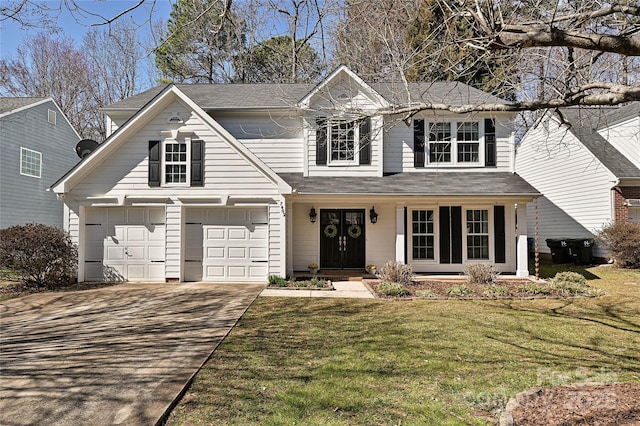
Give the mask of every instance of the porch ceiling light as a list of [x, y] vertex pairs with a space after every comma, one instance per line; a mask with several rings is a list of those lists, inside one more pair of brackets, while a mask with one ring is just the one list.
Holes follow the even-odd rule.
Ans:
[[370, 219], [372, 224], [373, 224], [377, 223], [378, 219], [378, 215], [373, 205], [372, 208], [370, 210]]
[[313, 223], [315, 223], [317, 219], [317, 215], [316, 211], [314, 207], [312, 207], [309, 213], [310, 222]]

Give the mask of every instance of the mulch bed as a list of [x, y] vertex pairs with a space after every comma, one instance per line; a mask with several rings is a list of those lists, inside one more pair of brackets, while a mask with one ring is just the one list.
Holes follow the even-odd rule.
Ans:
[[518, 395], [507, 407], [507, 412], [502, 417], [500, 425], [527, 426], [547, 425], [554, 426], [576, 426], [580, 425], [599, 426], [607, 426], [611, 425], [628, 426], [640, 424], [640, 384], [610, 383], [586, 383], [567, 386], [560, 386], [529, 391]]
[[334, 290], [331, 280], [324, 280], [324, 286], [320, 287], [313, 285], [310, 280], [297, 280], [295, 281], [287, 281], [285, 286], [280, 286], [271, 284], [266, 288], [273, 289], [300, 290]]
[[[402, 298], [430, 299], [486, 300], [501, 299], [525, 299], [548, 298], [567, 298], [576, 297], [576, 295], [563, 293], [550, 287], [543, 283], [535, 283], [527, 279], [508, 279], [499, 280], [494, 284], [472, 284], [463, 279], [435, 280], [423, 279], [425, 280], [416, 280], [412, 284], [407, 286], [410, 294]], [[393, 296], [389, 296], [379, 293], [377, 288], [381, 280], [367, 280], [365, 281], [376, 297], [384, 299], [397, 299]], [[532, 294], [521, 289], [521, 287], [532, 285], [541, 286], [548, 289], [548, 293], [542, 294]], [[468, 287], [474, 292], [466, 295], [452, 295], [448, 292], [454, 287], [463, 285]], [[493, 286], [499, 286], [507, 290], [509, 294], [495, 294], [495, 292], [491, 292]]]

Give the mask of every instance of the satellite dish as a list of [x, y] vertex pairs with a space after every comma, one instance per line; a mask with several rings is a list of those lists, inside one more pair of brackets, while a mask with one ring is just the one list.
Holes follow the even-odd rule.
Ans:
[[99, 144], [95, 140], [89, 139], [83, 139], [78, 142], [75, 149], [77, 154], [79, 158], [83, 159], [87, 156], [97, 148]]

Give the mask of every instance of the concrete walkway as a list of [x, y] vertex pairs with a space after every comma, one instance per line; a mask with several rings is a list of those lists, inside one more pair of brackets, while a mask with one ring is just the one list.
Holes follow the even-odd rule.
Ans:
[[332, 283], [334, 287], [335, 291], [297, 289], [280, 289], [270, 288], [264, 289], [259, 296], [280, 297], [337, 298], [365, 298], [372, 299], [374, 297], [365, 285], [360, 281], [339, 281]]
[[95, 290], [36, 294], [0, 303], [0, 425], [155, 425], [162, 419], [194, 376], [265, 286], [256, 284], [187, 283], [183, 284], [123, 284]]

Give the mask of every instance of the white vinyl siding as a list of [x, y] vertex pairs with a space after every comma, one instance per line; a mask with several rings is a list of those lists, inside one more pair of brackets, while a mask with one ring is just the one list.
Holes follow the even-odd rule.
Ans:
[[630, 119], [599, 131], [600, 135], [602, 136], [627, 158], [639, 168], [640, 168], [640, 117], [637, 116]]
[[[545, 240], [549, 238], [592, 238], [599, 229], [612, 220], [612, 197], [611, 190], [616, 178], [571, 132], [564, 127], [560, 128], [554, 119], [547, 125], [540, 125], [528, 133], [519, 145], [516, 160], [516, 172], [544, 195], [538, 202], [538, 211], [540, 251], [549, 253]], [[534, 236], [535, 220], [534, 204], [530, 203], [528, 209], [528, 234]], [[602, 255], [602, 251], [596, 245], [596, 255]]]
[[240, 153], [182, 106], [180, 102], [174, 102], [154, 118], [140, 131], [120, 146], [116, 152], [92, 170], [91, 174], [74, 188], [75, 196], [156, 196], [176, 196], [175, 188], [148, 188], [148, 140], [157, 140], [166, 127], [166, 118], [173, 112], [178, 112], [186, 123], [180, 129], [181, 134], [189, 134], [194, 139], [203, 139], [204, 153], [204, 186], [185, 188], [179, 195], [211, 197], [230, 194], [249, 198], [278, 196], [277, 186]]
[[39, 152], [25, 148], [20, 148], [20, 174], [23, 175], [37, 178], [41, 178], [42, 162], [42, 154]]

